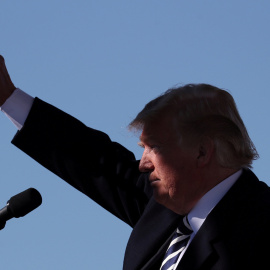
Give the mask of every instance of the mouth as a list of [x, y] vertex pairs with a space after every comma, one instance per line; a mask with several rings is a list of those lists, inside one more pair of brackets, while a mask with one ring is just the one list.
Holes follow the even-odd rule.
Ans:
[[155, 184], [153, 183], [157, 182], [161, 180], [156, 178], [154, 179], [152, 179], [150, 178], [149, 180], [150, 184]]

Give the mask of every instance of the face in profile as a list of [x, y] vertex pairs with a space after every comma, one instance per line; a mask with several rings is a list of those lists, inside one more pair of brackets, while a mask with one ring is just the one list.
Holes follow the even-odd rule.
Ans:
[[192, 148], [184, 145], [184, 143], [180, 143], [179, 133], [173, 126], [173, 120], [169, 117], [164, 117], [163, 119], [144, 126], [143, 130], [140, 137], [140, 141], [139, 145], [143, 147], [144, 151], [140, 163], [139, 168], [141, 172], [149, 172], [149, 180], [153, 189], [153, 195], [156, 201], [175, 212], [182, 215], [188, 213], [195, 204], [202, 196], [203, 184], [200, 180], [199, 170], [197, 162], [199, 155], [199, 151], [194, 147]]

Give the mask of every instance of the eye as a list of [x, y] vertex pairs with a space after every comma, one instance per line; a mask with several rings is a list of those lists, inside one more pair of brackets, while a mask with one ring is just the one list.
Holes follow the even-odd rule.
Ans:
[[158, 152], [160, 150], [160, 146], [155, 144], [156, 145], [150, 145], [148, 146], [150, 150], [154, 152]]
[[146, 143], [148, 144], [142, 142], [138, 142], [138, 146], [140, 146], [142, 148], [148, 150], [146, 151], [150, 151], [157, 152], [160, 148], [160, 146], [156, 144], [150, 144]]

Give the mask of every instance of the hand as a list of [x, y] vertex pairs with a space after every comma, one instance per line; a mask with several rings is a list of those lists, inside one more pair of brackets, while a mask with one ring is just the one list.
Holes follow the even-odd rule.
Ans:
[[2, 106], [8, 98], [9, 98], [16, 88], [11, 80], [6, 67], [4, 58], [0, 55], [0, 106]]

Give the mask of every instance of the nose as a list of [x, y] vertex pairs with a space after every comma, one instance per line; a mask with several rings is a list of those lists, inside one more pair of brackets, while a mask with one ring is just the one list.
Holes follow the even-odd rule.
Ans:
[[154, 170], [154, 166], [150, 158], [149, 159], [149, 155], [145, 152], [147, 151], [144, 151], [141, 159], [139, 165], [139, 170], [142, 172], [149, 172]]

